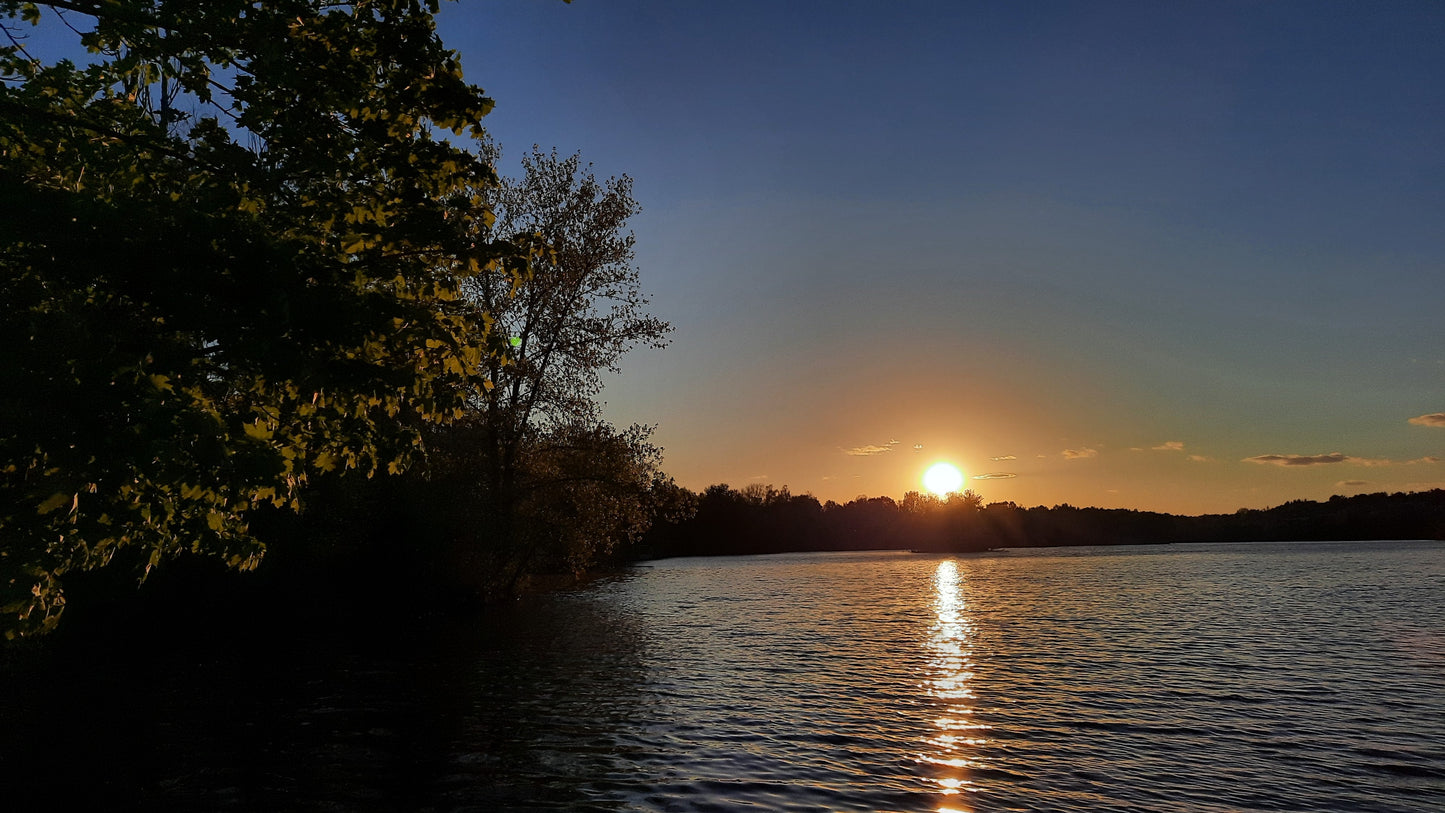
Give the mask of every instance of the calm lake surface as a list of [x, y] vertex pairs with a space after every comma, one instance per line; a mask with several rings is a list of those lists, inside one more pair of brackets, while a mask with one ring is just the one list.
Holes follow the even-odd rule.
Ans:
[[275, 649], [96, 663], [6, 688], [0, 707], [5, 782], [33, 797], [143, 810], [423, 810], [1236, 811], [1240, 810], [1445, 811], [1445, 542], [1115, 546], [959, 555], [840, 553], [659, 561], [577, 591], [527, 599], [450, 630], [407, 641], [313, 639]]

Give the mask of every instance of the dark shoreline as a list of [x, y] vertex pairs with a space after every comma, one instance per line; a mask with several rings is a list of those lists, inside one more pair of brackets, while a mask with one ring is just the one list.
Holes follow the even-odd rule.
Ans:
[[1009, 548], [1274, 541], [1346, 541], [1388, 539], [1445, 540], [1445, 490], [1335, 497], [1323, 502], [1296, 500], [1268, 509], [1242, 509], [1234, 513], [1184, 516], [1125, 509], [1080, 508], [1068, 505], [1023, 508], [1011, 503], [980, 504], [976, 501], [894, 501], [889, 498], [861, 498], [843, 505], [819, 502], [810, 495], [793, 495], [784, 490], [759, 496], [721, 486], [708, 489], [699, 498], [697, 512], [689, 519], [654, 526], [627, 558], [639, 560], [687, 556], [732, 555], [833, 550], [895, 549], [954, 553]]

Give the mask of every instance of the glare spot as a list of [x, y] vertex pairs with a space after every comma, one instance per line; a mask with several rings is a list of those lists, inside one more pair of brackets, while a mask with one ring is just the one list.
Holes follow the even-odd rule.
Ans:
[[963, 473], [955, 466], [946, 462], [938, 462], [926, 470], [922, 480], [924, 486], [930, 491], [939, 496], [943, 496], [958, 491], [964, 483]]

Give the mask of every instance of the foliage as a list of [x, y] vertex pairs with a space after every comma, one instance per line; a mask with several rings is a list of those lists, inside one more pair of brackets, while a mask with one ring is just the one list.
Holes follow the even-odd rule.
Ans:
[[[478, 276], [464, 283], [467, 297], [492, 317], [498, 334], [510, 340], [510, 355], [488, 359], [487, 375], [497, 386], [483, 390], [474, 406], [499, 432], [499, 444], [519, 442], [529, 432], [545, 433], [564, 427], [596, 423], [602, 372], [617, 372], [620, 357], [636, 346], [665, 347], [671, 326], [644, 311], [647, 304], [634, 263], [634, 236], [625, 229], [639, 208], [631, 193], [632, 180], [625, 175], [600, 182], [577, 154], [563, 158], [535, 147], [522, 159], [523, 177], [505, 179], [478, 195], [497, 218], [484, 232], [484, 239], [530, 243], [540, 248], [531, 275], [512, 286], [498, 277]], [[495, 146], [487, 151], [494, 161], [500, 159]]]
[[[654, 487], [665, 493], [668, 482], [657, 469], [660, 452], [647, 441], [651, 430], [636, 425], [620, 433], [600, 417], [598, 400], [604, 371], [617, 371], [620, 357], [637, 345], [664, 347], [671, 326], [648, 313], [634, 261], [634, 238], [626, 226], [638, 209], [628, 176], [599, 181], [576, 154], [566, 158], [534, 148], [522, 159], [523, 174], [479, 191], [478, 199], [497, 219], [479, 231], [482, 242], [502, 242], [533, 247], [532, 273], [515, 280], [479, 274], [463, 283], [466, 298], [490, 317], [494, 332], [508, 341], [509, 353], [484, 359], [486, 386], [472, 389], [463, 444], [443, 436], [437, 443], [457, 449], [447, 465], [438, 464], [433, 474], [440, 479], [460, 477], [470, 483], [470, 499], [480, 502], [473, 533], [490, 558], [489, 569], [519, 577], [532, 569], [579, 571], [636, 535], [646, 524]], [[496, 161], [500, 152], [490, 147], [487, 154]]]
[[410, 491], [416, 515], [427, 514], [446, 550], [439, 558], [450, 563], [450, 574], [440, 579], [477, 597], [506, 597], [536, 574], [580, 574], [624, 551], [650, 526], [655, 516], [676, 514], [677, 506], [667, 501], [675, 495], [675, 485], [659, 470], [660, 450], [648, 443], [646, 429], [637, 426], [620, 432], [604, 422], [560, 428], [533, 436], [522, 450], [511, 504], [503, 504], [491, 481], [492, 467], [482, 440], [490, 433], [479, 417], [446, 428], [432, 441], [426, 481]]
[[[466, 279], [523, 279], [526, 257], [491, 235], [485, 194], [496, 178], [476, 148], [491, 101], [463, 79], [457, 56], [445, 48], [433, 28], [434, 0], [215, 0], [203, 3], [74, 0], [44, 4], [0, 0], [0, 221], [0, 468], [0, 606], [21, 633], [51, 627], [64, 603], [59, 581], [66, 572], [100, 567], [122, 550], [137, 552], [147, 569], [183, 549], [221, 558], [235, 568], [253, 568], [264, 551], [247, 518], [262, 503], [295, 509], [307, 478], [335, 470], [400, 472], [420, 449], [422, 427], [463, 415], [469, 389], [486, 378], [497, 352], [484, 315], [462, 292]], [[92, 62], [43, 64], [26, 51], [25, 23], [77, 29]]]

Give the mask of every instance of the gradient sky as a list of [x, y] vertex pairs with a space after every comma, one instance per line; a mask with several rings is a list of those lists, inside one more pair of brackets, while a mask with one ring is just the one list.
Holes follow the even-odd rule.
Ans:
[[984, 499], [1197, 512], [1271, 506], [1291, 499], [1445, 486], [1445, 416], [1445, 373], [1445, 3], [683, 2], [664, 0], [579, 0], [575, 3], [468, 0], [443, 6], [442, 34], [498, 105], [487, 124], [506, 151], [506, 172], [530, 143], [582, 153], [602, 175], [625, 173], [636, 179], [638, 262], [656, 314], [677, 326], [672, 348], [631, 354], [606, 394], [613, 420], [656, 424], [668, 471], [687, 487], [768, 482], [834, 500], [915, 490], [925, 465], [943, 458], [961, 466]]

